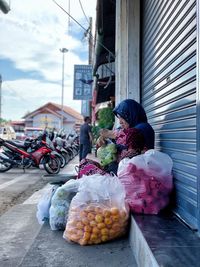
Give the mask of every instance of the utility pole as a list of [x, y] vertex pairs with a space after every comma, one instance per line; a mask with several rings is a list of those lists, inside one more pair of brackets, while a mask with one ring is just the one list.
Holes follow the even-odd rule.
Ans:
[[90, 24], [89, 25], [89, 52], [88, 63], [91, 64], [92, 64], [93, 49], [93, 45], [92, 30], [92, 17], [90, 17], [89, 20]]
[[63, 128], [64, 122], [63, 123], [64, 119], [64, 115], [63, 117], [64, 109], [64, 69], [65, 57], [65, 53], [69, 52], [67, 51], [69, 50], [65, 48], [61, 48], [63, 49], [60, 49], [60, 51], [62, 54], [62, 87], [61, 102], [61, 129]]
[[[92, 28], [92, 17], [90, 17], [89, 20], [89, 27], [86, 33], [87, 35], [84, 36], [87, 36], [88, 35], [88, 64], [90, 65], [92, 64], [93, 50], [93, 45]], [[91, 116], [91, 100], [82, 100], [82, 105], [81, 103], [82, 107], [81, 109], [82, 114], [89, 116]], [[83, 106], [86, 106], [85, 111], [83, 111]], [[84, 114], [85, 113], [87, 114]]]
[[[88, 42], [89, 46], [88, 61], [89, 65], [93, 64], [92, 63], [93, 55], [93, 44], [92, 29], [92, 17], [90, 17], [89, 20], [90, 24], [89, 25], [89, 38]], [[92, 102], [90, 99], [88, 102], [88, 107], [90, 116], [92, 117]]]

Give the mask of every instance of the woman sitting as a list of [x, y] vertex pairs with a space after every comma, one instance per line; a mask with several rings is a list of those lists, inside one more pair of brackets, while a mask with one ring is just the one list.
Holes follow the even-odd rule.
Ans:
[[119, 121], [120, 127], [112, 131], [105, 129], [101, 130], [100, 136], [97, 142], [98, 147], [105, 145], [108, 139], [116, 143], [117, 151], [117, 160], [111, 163], [107, 166], [103, 168], [100, 164], [92, 160], [86, 159], [82, 161], [79, 167], [79, 178], [83, 175], [89, 175], [97, 173], [102, 174], [113, 172], [116, 175], [119, 161], [126, 157], [130, 158], [134, 156], [138, 155], [147, 150], [154, 148], [154, 131], [150, 124], [147, 121], [147, 117], [145, 112], [143, 108], [139, 103], [132, 99], [126, 99], [118, 104], [114, 109], [113, 112]]

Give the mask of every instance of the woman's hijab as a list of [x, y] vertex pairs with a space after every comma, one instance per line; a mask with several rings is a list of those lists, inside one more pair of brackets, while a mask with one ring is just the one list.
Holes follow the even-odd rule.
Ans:
[[129, 125], [130, 128], [134, 127], [135, 128], [139, 129], [142, 133], [145, 139], [145, 144], [146, 148], [150, 149], [154, 148], [154, 144], [155, 134], [153, 129], [149, 123], [147, 122], [147, 118], [146, 113], [142, 106], [139, 103], [132, 99], [126, 99], [121, 102], [114, 108], [113, 112], [116, 116], [118, 115], [124, 119]]
[[116, 116], [119, 115], [129, 124], [129, 127], [134, 127], [138, 124], [143, 122], [147, 122], [147, 119], [146, 114], [143, 108], [139, 103], [132, 99], [126, 99], [121, 102], [114, 108], [113, 112]]

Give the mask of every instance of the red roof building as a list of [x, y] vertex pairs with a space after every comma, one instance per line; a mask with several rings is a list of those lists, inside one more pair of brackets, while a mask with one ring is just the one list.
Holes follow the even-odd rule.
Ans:
[[33, 111], [25, 115], [23, 118], [25, 122], [25, 127], [36, 127], [53, 129], [54, 127], [57, 131], [61, 128], [62, 122], [62, 116], [63, 118], [63, 128], [67, 131], [71, 131], [75, 129], [78, 129], [83, 122], [83, 117], [81, 114], [70, 107], [66, 106], [63, 106], [63, 117], [62, 114], [62, 110], [61, 105], [54, 103], [50, 102]]

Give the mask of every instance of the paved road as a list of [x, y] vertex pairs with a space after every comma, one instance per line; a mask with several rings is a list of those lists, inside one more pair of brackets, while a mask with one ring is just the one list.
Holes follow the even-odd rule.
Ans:
[[11, 207], [17, 204], [21, 203], [25, 200], [31, 195], [35, 192], [44, 187], [47, 183], [48, 182], [43, 179], [43, 175], [45, 174], [45, 170], [35, 169], [27, 169], [25, 172], [21, 169], [19, 169], [15, 168], [15, 169], [8, 170], [10, 171], [4, 173], [0, 173], [0, 215], [1, 215], [5, 212]]

